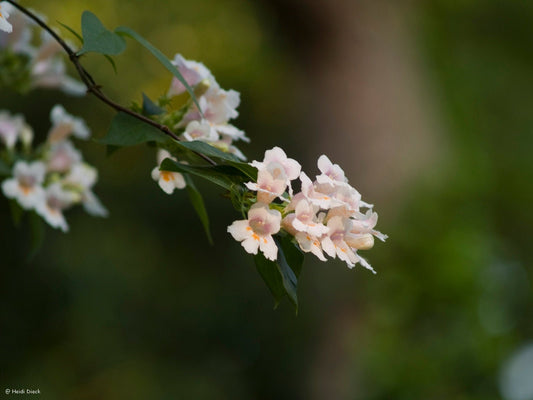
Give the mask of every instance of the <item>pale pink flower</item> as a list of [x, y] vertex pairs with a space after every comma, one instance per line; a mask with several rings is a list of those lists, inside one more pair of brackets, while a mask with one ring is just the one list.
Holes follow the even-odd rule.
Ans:
[[240, 103], [240, 94], [234, 90], [227, 91], [216, 87], [210, 87], [208, 91], [200, 98], [200, 105], [205, 118], [212, 124], [217, 125], [221, 125], [225, 124], [230, 120], [236, 118], [238, 115], [237, 108]]
[[260, 203], [256, 203], [250, 209], [248, 213], [248, 219], [244, 220], [234, 221], [227, 229], [234, 239], [241, 242], [241, 244], [248, 253], [257, 254], [260, 249], [268, 260], [277, 260], [278, 249], [272, 236], [280, 231], [281, 213], [276, 210], [270, 210], [266, 204]]
[[6, 111], [0, 111], [0, 138], [5, 145], [9, 150], [13, 150], [17, 141], [21, 135], [22, 131], [26, 128], [26, 126], [23, 115], [12, 115]]
[[275, 147], [271, 149], [266, 151], [264, 158], [262, 162], [254, 161], [250, 164], [255, 167], [259, 170], [265, 169], [272, 163], [276, 163], [281, 165], [288, 180], [293, 180], [298, 178], [300, 174], [301, 170], [301, 165], [295, 160], [287, 157], [285, 152], [279, 147]]
[[63, 140], [55, 143], [53, 143], [47, 156], [47, 171], [63, 173], [69, 171], [74, 164], [79, 163], [82, 159], [81, 153], [75, 148], [71, 142], [67, 140]]
[[19, 161], [15, 163], [13, 170], [13, 178], [5, 180], [2, 184], [2, 191], [7, 198], [15, 199], [24, 209], [35, 209], [40, 203], [44, 201], [45, 195], [42, 185], [45, 176], [46, 170], [44, 163], [40, 162], [36, 162], [28, 163], [23, 161]]
[[318, 221], [317, 214], [319, 210], [318, 206], [312, 204], [306, 199], [301, 199], [295, 206], [294, 218], [292, 222], [293, 227], [299, 232], [307, 233], [311, 235], [320, 237], [322, 235], [328, 232], [329, 229], [324, 225]]
[[208, 122], [204, 121], [191, 121], [187, 126], [184, 133], [183, 132], [183, 137], [188, 141], [192, 141], [197, 140], [209, 142], [214, 142], [218, 140], [219, 136], [216, 130], [212, 128]]
[[[210, 86], [219, 87], [211, 73], [203, 63], [185, 59], [181, 54], [176, 54], [174, 60], [172, 60], [172, 64], [176, 67], [190, 87], [193, 87], [205, 79], [209, 79]], [[175, 77], [174, 76], [167, 94], [168, 97], [172, 97], [184, 93], [186, 89], [182, 82]]]
[[247, 188], [253, 191], [257, 191], [258, 201], [264, 203], [269, 204], [277, 197], [285, 201], [289, 201], [282, 196], [288, 184], [288, 181], [283, 168], [280, 163], [270, 163], [266, 169], [259, 170], [258, 175], [257, 183], [249, 182], [245, 184]]
[[48, 224], [55, 228], [59, 228], [64, 232], [68, 232], [68, 225], [63, 214], [63, 210], [71, 206], [77, 199], [76, 194], [70, 191], [64, 189], [60, 183], [56, 182], [48, 186], [45, 193], [45, 201], [39, 203], [36, 208], [37, 213], [42, 216]]
[[310, 252], [322, 261], [327, 261], [324, 256], [320, 240], [319, 238], [308, 233], [301, 232], [297, 232], [295, 236], [301, 250], [307, 253]]
[[336, 216], [329, 219], [327, 223], [329, 230], [328, 234], [321, 239], [322, 250], [333, 258], [337, 257], [342, 260], [345, 261], [350, 268], [354, 266], [358, 262], [375, 273], [371, 266], [362, 258], [355, 253], [346, 241], [346, 238], [349, 234], [352, 227], [352, 223], [350, 219]]
[[93, 216], [104, 217], [108, 216], [109, 213], [92, 190], [98, 179], [98, 171], [93, 167], [85, 163], [80, 162], [74, 165], [64, 180], [64, 184], [71, 186], [76, 190], [80, 197], [79, 201], [81, 201], [86, 212]]
[[320, 185], [325, 183], [333, 185], [343, 184], [347, 184], [348, 181], [343, 170], [337, 164], [333, 164], [326, 155], [321, 155], [317, 161], [318, 167], [322, 174], [317, 176], [317, 181]]
[[378, 214], [369, 209], [365, 214], [357, 213], [355, 217], [352, 221], [352, 226], [351, 233], [358, 234], [369, 234], [373, 235], [383, 242], [389, 237], [387, 235], [380, 232], [373, 228], [377, 225], [378, 218]]
[[68, 113], [66, 111], [61, 105], [57, 105], [52, 108], [50, 115], [51, 121], [53, 125], [49, 132], [48, 139], [51, 143], [58, 142], [67, 138], [72, 134], [74, 136], [81, 139], [87, 139], [90, 135], [90, 131], [82, 118], [75, 117]]
[[334, 198], [334, 187], [326, 186], [330, 189], [330, 193], [323, 193], [316, 190], [315, 186], [308, 176], [302, 171], [300, 174], [301, 187], [301, 191], [306, 198], [313, 204], [317, 205], [322, 209], [328, 209], [343, 205], [339, 201]]

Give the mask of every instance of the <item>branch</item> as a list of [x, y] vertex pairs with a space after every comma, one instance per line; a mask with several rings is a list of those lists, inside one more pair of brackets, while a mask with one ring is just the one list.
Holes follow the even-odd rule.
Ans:
[[[70, 60], [75, 67], [81, 79], [87, 88], [87, 92], [91, 93], [100, 100], [118, 112], [123, 112], [156, 128], [165, 134], [177, 141], [181, 141], [178, 136], [167, 127], [141, 114], [135, 112], [117, 103], [106, 96], [101, 90], [101, 86], [97, 84], [89, 73], [85, 69], [80, 62], [79, 57], [73, 49], [49, 26], [42, 20], [32, 12], [23, 6], [12, 0], [5, 0], [31, 19], [51, 35], [54, 39], [64, 50], [68, 55]], [[192, 151], [211, 165], [218, 165], [210, 157], [198, 152]]]

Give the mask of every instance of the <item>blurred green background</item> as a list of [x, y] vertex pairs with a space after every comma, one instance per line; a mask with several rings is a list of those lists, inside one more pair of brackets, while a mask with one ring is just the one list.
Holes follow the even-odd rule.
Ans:
[[[315, 161], [323, 152], [346, 170], [351, 182], [380, 214], [379, 229], [391, 237], [365, 254], [379, 274], [333, 261], [323, 264], [307, 256], [299, 284], [300, 310], [296, 317], [287, 300], [274, 312], [271, 296], [255, 270], [251, 257], [226, 233], [226, 227], [238, 216], [216, 188], [201, 184], [212, 221], [215, 245], [210, 248], [184, 191], [167, 197], [149, 177], [155, 162], [153, 149], [142, 147], [121, 150], [109, 158], [97, 143], [82, 143], [85, 158], [99, 168], [101, 178], [95, 190], [112, 213], [108, 220], [91, 218], [78, 209], [68, 212], [69, 235], [48, 228], [44, 249], [27, 263], [27, 232], [12, 227], [7, 200], [1, 197], [0, 380], [2, 397], [5, 388], [39, 388], [44, 399], [514, 399], [531, 400], [532, 357], [513, 375], [505, 367], [533, 341], [533, 318], [531, 230], [533, 223], [533, 52], [533, 3], [496, 0], [392, 2], [388, 1], [221, 0], [183, 1], [98, 0], [65, 2], [28, 0], [20, 2], [79, 30], [80, 12], [89, 8], [109, 27], [127, 25], [141, 33], [171, 58], [176, 52], [207, 64], [223, 88], [241, 91], [240, 117], [236, 122], [253, 140], [240, 148], [252, 159], [261, 158], [265, 149], [278, 145], [301, 162], [310, 176], [316, 173]], [[143, 91], [154, 97], [166, 91], [170, 75], [139, 47], [130, 41], [127, 52], [116, 60], [119, 73], [116, 77], [107, 61], [91, 54], [83, 60], [107, 94], [124, 104], [139, 99]], [[47, 134], [49, 109], [58, 102], [87, 120], [96, 137], [102, 136], [114, 114], [92, 97], [73, 99], [54, 91], [39, 90], [23, 97], [7, 91], [0, 92], [0, 108], [23, 111], [41, 139]]]

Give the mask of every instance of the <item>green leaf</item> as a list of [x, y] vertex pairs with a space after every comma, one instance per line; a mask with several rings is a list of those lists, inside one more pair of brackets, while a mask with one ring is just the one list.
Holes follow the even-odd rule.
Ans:
[[188, 175], [184, 175], [185, 180], [187, 185], [186, 187], [191, 202], [200, 219], [206, 233], [208, 240], [211, 245], [213, 244], [213, 240], [210, 231], [210, 226], [209, 219], [205, 205], [201, 194], [195, 186], [192, 178]]
[[298, 305], [297, 290], [298, 280], [294, 272], [289, 265], [286, 258], [282, 247], [279, 238], [273, 237], [278, 247], [278, 252], [277, 265], [282, 278], [283, 286], [290, 300], [295, 307], [297, 313], [298, 310]]
[[145, 93], [142, 94], [143, 98], [142, 110], [144, 114], [149, 116], [162, 114], [166, 111], [165, 110], [155, 104]]
[[186, 173], [200, 177], [210, 181], [230, 191], [234, 185], [242, 183], [243, 179], [242, 172], [234, 167], [227, 165], [205, 166], [196, 166], [180, 163], [168, 158], [161, 163], [160, 170], [184, 173]]
[[22, 217], [24, 214], [24, 210], [19, 204], [16, 200], [10, 200], [9, 202], [13, 223], [15, 227], [19, 227]]
[[59, 21], [57, 21], [57, 22], [71, 33], [79, 40], [82, 45], [84, 43], [82, 36], [72, 28], [63, 23]]
[[178, 70], [162, 52], [155, 47], [140, 35], [138, 33], [127, 27], [122, 26], [115, 29], [116, 33], [128, 36], [135, 40], [149, 51], [153, 56], [157, 58], [159, 62], [179, 80], [183, 84], [186, 89], [202, 115], [203, 116], [201, 109], [193, 90], [182, 75]]
[[293, 271], [297, 278], [299, 277], [302, 269], [304, 258], [304, 253], [300, 250], [299, 246], [295, 243], [292, 236], [286, 233], [279, 233], [276, 237], [280, 246], [283, 251], [287, 263]]
[[126, 47], [126, 41], [119, 35], [106, 29], [96, 15], [89, 11], [84, 11], [82, 15], [81, 24], [83, 40], [83, 48], [76, 54], [81, 55], [90, 52], [95, 52], [107, 55], [117, 55], [123, 52]]
[[254, 260], [257, 270], [266, 284], [273, 296], [275, 301], [274, 309], [278, 307], [281, 300], [286, 293], [283, 285], [283, 281], [276, 262], [266, 259], [261, 252], [254, 256]]
[[108, 60], [111, 65], [113, 69], [115, 74], [117, 74], [117, 69], [116, 65], [114, 61], [111, 57], [112, 56], [106, 55], [103, 56]]
[[[300, 273], [303, 260], [303, 256], [299, 250], [295, 248], [294, 244], [290, 241], [290, 237], [283, 237], [283, 235], [276, 235], [274, 239], [278, 248], [277, 261], [271, 261], [265, 258], [261, 252], [254, 256], [254, 260], [258, 271], [273, 295], [275, 300], [275, 309], [279, 304], [280, 300], [286, 295], [294, 306], [297, 314], [298, 308], [297, 287], [298, 283], [297, 274]], [[289, 262], [295, 263], [289, 266]], [[296, 275], [294, 270], [298, 271]], [[285, 248], [288, 253], [285, 253]]]
[[189, 150], [203, 154], [216, 159], [224, 161], [243, 172], [246, 176], [254, 181], [258, 180], [257, 179], [257, 169], [254, 167], [246, 163], [240, 162], [238, 158], [232, 154], [224, 152], [219, 149], [204, 142], [200, 141], [193, 141], [189, 142], [179, 142], [178, 146], [183, 147]]
[[154, 141], [162, 143], [168, 140], [167, 136], [156, 128], [132, 116], [122, 112], [119, 112], [113, 119], [110, 127], [106, 135], [102, 138], [98, 140], [99, 143], [116, 146], [129, 146], [136, 145], [150, 141]]

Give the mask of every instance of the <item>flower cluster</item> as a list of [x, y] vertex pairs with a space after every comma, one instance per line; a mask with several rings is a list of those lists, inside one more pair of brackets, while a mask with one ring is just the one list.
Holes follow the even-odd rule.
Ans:
[[[36, 33], [37, 25], [31, 22], [9, 3], [4, 2], [0, 4], [0, 68], [2, 72], [0, 79], [0, 86], [13, 86], [18, 90], [25, 91], [35, 88], [57, 88], [71, 95], [83, 95], [86, 91], [85, 85], [67, 75], [66, 67], [61, 46], [46, 31], [41, 31], [40, 35]], [[40, 19], [47, 20], [42, 15]], [[9, 16], [11, 23], [6, 20]], [[38, 37], [38, 41], [33, 40]]]
[[[239, 149], [233, 145], [234, 141], [242, 140], [248, 142], [250, 141], [243, 131], [228, 122], [238, 116], [237, 108], [240, 103], [240, 94], [233, 90], [225, 90], [221, 88], [210, 71], [202, 63], [187, 60], [178, 53], [174, 58], [173, 63], [182, 75], [189, 86], [194, 88], [200, 109], [194, 103], [189, 107], [179, 125], [185, 129], [182, 138], [187, 141], [199, 140], [204, 141], [224, 151], [235, 155], [244, 161], [245, 157]], [[173, 78], [167, 96], [171, 98], [181, 94], [186, 90], [184, 85], [177, 78]]]
[[[240, 103], [240, 94], [233, 90], [226, 90], [222, 89], [208, 68], [202, 63], [185, 59], [178, 53], [172, 62], [187, 83], [194, 91], [200, 108], [190, 99], [178, 113], [178, 118], [173, 114], [160, 117], [161, 121], [171, 126], [176, 132], [180, 133], [180, 139], [184, 141], [200, 141], [205, 142], [223, 151], [234, 155], [242, 160], [246, 160], [245, 156], [232, 142], [240, 140], [250, 142], [248, 138], [243, 131], [229, 123], [238, 116], [237, 108]], [[166, 193], [171, 194], [176, 188], [181, 189], [185, 187], [185, 182], [182, 174], [165, 171], [159, 171], [157, 166], [152, 172], [152, 177]], [[174, 76], [165, 98], [171, 101], [187, 92], [185, 85]], [[158, 167], [165, 158], [172, 158], [168, 152], [160, 149], [157, 155]]]
[[[371, 205], [362, 201], [359, 192], [349, 184], [343, 170], [323, 155], [317, 160], [320, 173], [313, 182], [302, 170], [299, 162], [287, 157], [282, 149], [276, 147], [267, 151], [262, 162], [254, 161], [250, 164], [258, 169], [258, 181], [245, 184], [249, 190], [257, 192], [255, 204], [249, 209], [247, 219], [233, 222], [228, 228], [228, 232], [250, 253], [255, 254], [260, 250], [267, 259], [277, 260], [278, 248], [273, 238], [281, 229], [292, 235], [302, 251], [312, 253], [322, 261], [326, 261], [324, 253], [333, 258], [337, 257], [352, 267], [357, 263], [373, 271], [369, 263], [357, 254], [357, 250], [365, 250], [373, 247], [375, 237], [383, 241], [388, 237], [374, 229], [377, 223], [377, 213], [373, 212]], [[295, 194], [291, 182], [299, 178], [301, 191]]]
[[52, 125], [45, 143], [35, 149], [32, 149], [33, 131], [21, 115], [12, 115], [6, 111], [0, 111], [0, 141], [6, 148], [0, 153], [2, 157], [0, 161], [3, 165], [11, 166], [9, 177], [2, 182], [1, 187], [3, 193], [7, 198], [15, 200], [24, 210], [33, 210], [52, 226], [66, 232], [69, 228], [62, 212], [76, 204], [81, 204], [89, 214], [96, 216], [106, 216], [107, 212], [92, 190], [97, 180], [97, 170], [83, 161], [80, 151], [75, 148], [70, 138], [88, 139], [90, 132], [84, 121], [67, 113], [62, 106], [56, 105], [52, 110], [50, 116]]

